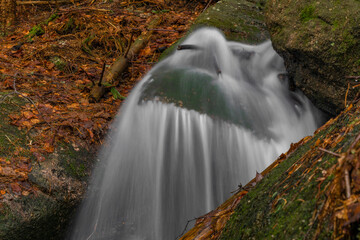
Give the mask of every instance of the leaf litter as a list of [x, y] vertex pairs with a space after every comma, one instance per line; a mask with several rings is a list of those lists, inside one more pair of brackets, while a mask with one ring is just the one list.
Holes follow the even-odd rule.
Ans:
[[[184, 36], [192, 23], [205, 7], [206, 1], [174, 1], [167, 3], [163, 1], [122, 1], [106, 2], [94, 0], [65, 5], [58, 8], [31, 6], [19, 6], [17, 24], [7, 28], [5, 36], [0, 37], [0, 92], [5, 94], [0, 96], [0, 104], [17, 104], [13, 101], [6, 101], [7, 95], [16, 95], [24, 100], [25, 104], [19, 105], [20, 110], [8, 113], [10, 123], [31, 136], [24, 146], [22, 141], [16, 142], [7, 135], [7, 140], [12, 147], [7, 149], [0, 149], [0, 201], [12, 196], [35, 194], [39, 189], [29, 181], [28, 176], [34, 164], [40, 164], [46, 160], [48, 155], [54, 152], [59, 142], [63, 142], [88, 149], [100, 146], [113, 118], [133, 87], [156, 62], [162, 52]], [[99, 81], [103, 63], [109, 68], [118, 56], [123, 55], [136, 37], [146, 30], [150, 19], [156, 15], [161, 15], [162, 20], [146, 47], [131, 60], [127, 71], [121, 77], [120, 85], [114, 86], [99, 102], [91, 103], [88, 98], [93, 85]], [[44, 30], [29, 37], [35, 26], [40, 26]]]

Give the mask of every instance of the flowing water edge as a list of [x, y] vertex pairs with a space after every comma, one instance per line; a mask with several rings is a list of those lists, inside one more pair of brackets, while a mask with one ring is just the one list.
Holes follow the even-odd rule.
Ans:
[[240, 183], [245, 184], [259, 172], [264, 169], [283, 152], [287, 150], [290, 144], [313, 132], [321, 123], [321, 114], [302, 93], [289, 91], [283, 60], [273, 49], [270, 41], [254, 46], [233, 42], [228, 42], [218, 30], [210, 28], [203, 28], [194, 32], [179, 46], [177, 51], [156, 65], [135, 88], [126, 101], [112, 127], [112, 131], [99, 157], [100, 161], [93, 173], [87, 196], [82, 205], [74, 225], [68, 238], [76, 240], [99, 239], [111, 239], [162, 240], [175, 239], [182, 231], [187, 221], [210, 211], [227, 199]]

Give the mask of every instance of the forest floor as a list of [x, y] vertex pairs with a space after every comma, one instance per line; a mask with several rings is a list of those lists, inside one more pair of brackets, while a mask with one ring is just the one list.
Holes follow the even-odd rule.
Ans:
[[[196, 17], [207, 8], [211, 1], [172, 1], [170, 5], [162, 1], [130, 1], [108, 2], [88, 1], [55, 8], [48, 6], [18, 6], [18, 18], [16, 24], [6, 28], [0, 37], [0, 105], [12, 100], [12, 96], [19, 96], [24, 102], [18, 105], [19, 111], [6, 112], [12, 124], [20, 130], [31, 134], [32, 138], [25, 141], [26, 147], [16, 143], [15, 140], [5, 134], [8, 145], [3, 145], [1, 151], [7, 152], [6, 156], [0, 156], [0, 199], [7, 193], [27, 195], [35, 191], [28, 179], [34, 160], [40, 163], [46, 160], [46, 156], [53, 152], [59, 142], [70, 143], [76, 150], [80, 147], [89, 149], [100, 146], [113, 118], [133, 87], [141, 78], [157, 61], [162, 52], [184, 36]], [[121, 76], [120, 83], [109, 91], [97, 102], [89, 101], [90, 90], [101, 79], [103, 64], [107, 70], [117, 58], [123, 55], [139, 35], [150, 30], [154, 31], [146, 47], [131, 59], [129, 67]], [[161, 16], [161, 23], [154, 29], [147, 29], [149, 22], [156, 16]], [[24, 154], [25, 150], [31, 154]]]

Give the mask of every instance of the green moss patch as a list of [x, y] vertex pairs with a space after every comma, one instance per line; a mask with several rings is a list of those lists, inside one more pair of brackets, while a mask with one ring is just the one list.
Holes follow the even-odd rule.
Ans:
[[259, 0], [255, 1], [241, 0], [223, 0], [212, 6], [197, 19], [192, 29], [196, 29], [200, 26], [212, 26], [221, 29], [229, 40], [231, 40], [249, 43], [259, 43], [269, 38], [264, 22], [263, 16], [261, 12], [264, 2]]
[[311, 5], [310, 5], [306, 7], [301, 11], [300, 15], [300, 19], [302, 22], [306, 22], [316, 17], [315, 12], [315, 6]]
[[[263, 180], [242, 199], [227, 224], [220, 239], [330, 239], [333, 235], [333, 224], [330, 211], [320, 219], [319, 215], [329, 197], [325, 193], [335, 179], [335, 175], [330, 171], [338, 162], [338, 157], [321, 151], [317, 147], [324, 147], [333, 152], [346, 152], [360, 132], [360, 127], [357, 120], [360, 114], [356, 111], [349, 113], [343, 114], [335, 121], [329, 124], [309, 141], [294, 151], [287, 159], [265, 176]], [[346, 129], [352, 129], [348, 133]], [[331, 148], [328, 143], [332, 144]]]
[[48, 22], [54, 21], [57, 17], [58, 19], [58, 14], [54, 13], [48, 19], [43, 22], [38, 24], [31, 28], [31, 29], [27, 35], [25, 37], [28, 41], [32, 41], [33, 37], [42, 35], [46, 32], [45, 31], [43, 27], [44, 26], [46, 26], [50, 23]]

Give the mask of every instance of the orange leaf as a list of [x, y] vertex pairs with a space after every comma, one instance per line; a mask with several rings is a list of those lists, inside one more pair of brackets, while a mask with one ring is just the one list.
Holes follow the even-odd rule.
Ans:
[[146, 55], [150, 55], [151, 54], [151, 50], [150, 46], [148, 46], [143, 50], [143, 54]]
[[23, 114], [26, 119], [30, 119], [36, 116], [30, 111], [26, 111], [24, 112], [23, 113]]
[[24, 196], [28, 196], [29, 194], [29, 192], [27, 191], [22, 191], [22, 195]]
[[43, 148], [46, 152], [50, 153], [54, 152], [54, 147], [49, 144], [50, 143], [45, 143]]

